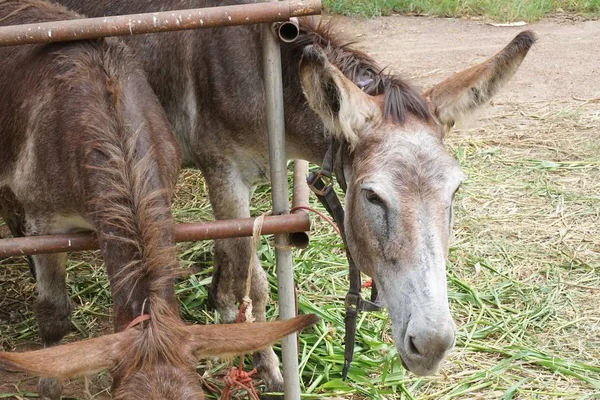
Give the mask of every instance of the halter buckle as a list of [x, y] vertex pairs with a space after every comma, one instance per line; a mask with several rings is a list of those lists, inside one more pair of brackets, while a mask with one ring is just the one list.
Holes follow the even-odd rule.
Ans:
[[345, 306], [346, 310], [354, 310], [355, 312], [359, 312], [361, 307], [361, 303], [362, 301], [360, 294], [359, 294], [348, 292], [345, 298]]
[[311, 173], [311, 175], [307, 178], [307, 182], [310, 189], [314, 193], [318, 196], [325, 196], [328, 190], [328, 189], [332, 188], [332, 178], [321, 170]]

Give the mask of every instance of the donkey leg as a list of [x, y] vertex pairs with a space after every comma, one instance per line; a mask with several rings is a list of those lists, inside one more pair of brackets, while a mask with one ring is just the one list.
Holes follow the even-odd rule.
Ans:
[[[253, 354], [253, 361], [255, 366], [266, 386], [268, 392], [283, 392], [283, 378], [279, 366], [279, 360], [271, 346]], [[266, 321], [266, 307], [269, 297], [269, 288], [267, 276], [264, 270], [258, 261], [255, 254], [253, 254], [254, 262], [253, 274], [252, 279], [251, 296], [253, 307], [253, 314], [258, 322]], [[261, 396], [263, 400], [281, 397]]]
[[[211, 303], [215, 306], [221, 315], [224, 322], [229, 323], [235, 322], [238, 312], [238, 304], [242, 301], [245, 291], [246, 280], [250, 263], [252, 260], [252, 275], [250, 295], [253, 303], [253, 314], [257, 321], [266, 321], [266, 306], [269, 295], [269, 289], [266, 274], [260, 264], [256, 255], [252, 250], [252, 238], [235, 238], [215, 241], [214, 264], [214, 270], [211, 288], [209, 295]], [[217, 177], [205, 172], [214, 214], [217, 219], [234, 218], [246, 218], [250, 217], [249, 208], [252, 189], [233, 168], [227, 179], [223, 179], [221, 175]], [[283, 391], [283, 379], [279, 366], [279, 361], [272, 348], [268, 347], [254, 354], [254, 362], [260, 376], [266, 384], [268, 391]]]
[[[21, 237], [25, 236], [25, 212], [21, 204], [17, 200], [13, 192], [8, 187], [0, 188], [0, 215], [9, 229], [13, 237]], [[27, 258], [30, 271], [33, 277], [36, 278], [35, 269], [32, 257], [28, 255]]]
[[[22, 215], [16, 214], [11, 214], [8, 216], [2, 218], [9, 229], [13, 237], [24, 237], [24, 219]], [[35, 268], [32, 256], [28, 255], [26, 257], [28, 264], [30, 272], [34, 279], [37, 279]]]
[[[36, 313], [39, 330], [43, 345], [47, 347], [59, 344], [62, 339], [70, 330], [70, 316], [72, 308], [70, 300], [67, 294], [66, 281], [66, 253], [39, 255], [33, 256], [37, 279], [37, 292]], [[59, 381], [51, 378], [40, 378], [38, 386], [38, 390], [42, 399], [59, 400], [61, 396], [62, 386]]]

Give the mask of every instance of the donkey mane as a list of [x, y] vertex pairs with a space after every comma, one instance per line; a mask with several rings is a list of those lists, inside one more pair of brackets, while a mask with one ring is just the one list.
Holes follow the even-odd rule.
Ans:
[[[93, 214], [104, 226], [98, 233], [106, 241], [127, 249], [134, 256], [115, 274], [114, 291], [120, 291], [127, 287], [132, 294], [137, 285], [146, 285], [147, 298], [144, 311], [151, 316], [151, 323], [147, 324], [116, 369], [120, 369], [123, 376], [127, 376], [147, 365], [155, 365], [161, 361], [174, 365], [187, 365], [190, 360], [181, 358], [181, 352], [169, 351], [182, 343], [182, 324], [176, 311], [165, 297], [172, 289], [179, 272], [175, 244], [172, 236], [173, 220], [168, 206], [164, 200], [168, 194], [163, 190], [155, 190], [151, 180], [157, 178], [151, 171], [156, 169], [155, 150], [151, 144], [145, 149], [140, 147], [140, 132], [151, 127], [142, 125], [138, 127], [131, 126], [125, 113], [125, 102], [119, 82], [124, 82], [133, 74], [143, 76], [143, 70], [121, 66], [137, 65], [123, 44], [115, 42], [104, 54], [104, 59], [100, 61], [106, 75], [105, 88], [106, 107], [117, 117], [99, 125], [98, 121], [88, 120], [86, 126], [88, 137], [86, 149], [94, 154], [87, 159], [103, 159], [102, 166], [86, 165], [85, 169], [102, 178], [97, 184], [112, 189], [104, 191], [88, 205]], [[164, 182], [168, 187], [173, 182]], [[92, 65], [98, 65], [97, 59]]]
[[[14, 24], [23, 24], [56, 21], [56, 17], [59, 16], [63, 19], [71, 19], [82, 18], [82, 17], [62, 6], [54, 4], [50, 4], [42, 0], [23, 0], [19, 1], [13, 0], [0, 0], [0, 7], [7, 7], [2, 10], [3, 17], [0, 18], [0, 22], [4, 21], [12, 17], [16, 18]], [[36, 12], [30, 13], [22, 13], [24, 9], [34, 8]]]
[[[84, 130], [86, 158], [89, 162], [84, 168], [84, 172], [100, 179], [94, 182], [98, 186], [112, 188], [98, 194], [88, 205], [89, 210], [101, 224], [100, 235], [107, 240], [135, 248], [134, 258], [121, 268], [114, 283], [117, 290], [126, 284], [144, 279], [150, 283], [148, 293], [161, 295], [162, 290], [172, 284], [178, 269], [175, 246], [171, 235], [172, 219], [168, 206], [164, 201], [168, 193], [163, 190], [155, 190], [151, 180], [156, 177], [151, 171], [156, 167], [154, 157], [156, 151], [151, 143], [141, 143], [141, 132], [152, 128], [145, 123], [137, 127], [132, 126], [126, 113], [125, 99], [120, 85], [130, 77], [143, 74], [142, 70], [131, 66], [137, 64], [125, 45], [115, 40], [107, 39], [88, 43], [92, 47], [100, 47], [102, 51], [92, 51], [78, 55], [77, 59], [64, 51], [58, 61], [64, 71], [59, 78], [67, 85], [77, 82], [84, 83], [90, 78], [85, 71], [102, 68], [105, 82], [89, 82], [89, 90], [97, 91], [106, 101], [98, 107], [73, 111], [79, 114], [79, 120]], [[163, 182], [167, 187], [173, 182]]]
[[[172, 306], [165, 300], [164, 295], [174, 284], [174, 280], [178, 273], [176, 249], [174, 244], [165, 245], [164, 235], [171, 235], [172, 221], [170, 213], [160, 201], [165, 195], [160, 191], [151, 190], [149, 170], [152, 163], [151, 149], [140, 157], [135, 146], [137, 131], [131, 131], [131, 127], [120, 126], [116, 129], [108, 129], [109, 135], [94, 137], [90, 143], [93, 152], [102, 152], [110, 161], [101, 169], [106, 181], [100, 184], [110, 184], [114, 190], [105, 192], [89, 205], [103, 204], [96, 214], [106, 226], [106, 231], [98, 233], [106, 240], [131, 249], [134, 256], [115, 274], [114, 291], [120, 291], [129, 283], [130, 295], [137, 285], [147, 285], [147, 298], [143, 310], [151, 316], [151, 323], [147, 324], [127, 352], [122, 364], [116, 366], [121, 370], [121, 376], [127, 376], [146, 365], [155, 365], [160, 361], [178, 365], [185, 365], [190, 361], [177, 358], [182, 353], [169, 351], [181, 342], [181, 335], [177, 334], [181, 321]], [[118, 87], [111, 87], [112, 82], [107, 80], [107, 91], [110, 95], [108, 100], [116, 104], [120, 101]], [[111, 226], [118, 234], [110, 233]], [[85, 166], [90, 169], [97, 169], [93, 166]], [[119, 118], [121, 124], [124, 120]]]
[[310, 17], [300, 19], [300, 35], [298, 39], [288, 45], [293, 53], [299, 58], [304, 48], [309, 45], [315, 44], [324, 49], [330, 62], [339, 69], [349, 79], [362, 89], [366, 93], [373, 96], [384, 95], [384, 119], [390, 119], [396, 123], [403, 123], [410, 114], [426, 121], [432, 117], [425, 100], [414, 88], [399, 76], [388, 73], [366, 54], [352, 47], [356, 42], [346, 41], [334, 35], [335, 24], [330, 21], [326, 22]]

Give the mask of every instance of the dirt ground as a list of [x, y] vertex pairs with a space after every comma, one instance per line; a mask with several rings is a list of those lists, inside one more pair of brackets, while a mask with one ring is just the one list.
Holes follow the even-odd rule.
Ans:
[[357, 46], [369, 54], [383, 65], [389, 65], [390, 69], [401, 74], [426, 89], [450, 75], [484, 60], [507, 44], [520, 31], [530, 29], [538, 34], [539, 40], [527, 57], [517, 74], [494, 100], [495, 104], [512, 101], [525, 102], [545, 102], [571, 101], [575, 98], [588, 99], [600, 96], [600, 21], [590, 21], [576, 22], [569, 18], [561, 17], [552, 18], [522, 27], [496, 27], [480, 21], [418, 17], [391, 16], [375, 19], [339, 18], [341, 32], [358, 42]]
[[[425, 89], [452, 74], [482, 61], [503, 47], [519, 32], [525, 29], [533, 29], [539, 36], [539, 40], [523, 63], [515, 77], [494, 100], [490, 107], [480, 113], [472, 124], [477, 127], [477, 131], [457, 134], [467, 135], [449, 141], [474, 140], [484, 135], [497, 134], [507, 140], [519, 136], [520, 131], [538, 131], [550, 135], [579, 135], [568, 127], [570, 119], [565, 123], [557, 123], [556, 119], [547, 120], [544, 116], [567, 110], [576, 110], [586, 122], [599, 120], [600, 106], [600, 21], [575, 21], [567, 17], [556, 17], [523, 27], [495, 27], [480, 21], [418, 17], [389, 16], [370, 20], [340, 17], [338, 29], [347, 37], [357, 41], [356, 45], [391, 70], [411, 79], [414, 84]], [[35, 392], [35, 380], [21, 376], [0, 374], [0, 398], [27, 398], [27, 392]], [[599, 142], [599, 121], [595, 129], [586, 129], [575, 140], [579, 143], [592, 140]], [[578, 157], [589, 156], [588, 152], [572, 153], [570, 142], [553, 153], [566, 158], [574, 154]], [[86, 384], [80, 380], [67, 385], [66, 394], [84, 394]], [[591, 312], [597, 313], [597, 302], [581, 306]], [[557, 142], [540, 141], [547, 147], [555, 146]], [[10, 320], [0, 320], [0, 337], [3, 324], [11, 324]], [[598, 247], [598, 235], [597, 230], [593, 237]], [[599, 246], [593, 256], [598, 261]], [[498, 123], [497, 118], [511, 122]], [[96, 398], [104, 398], [105, 394], [99, 393]], [[106, 382], [106, 377], [101, 377], [99, 382]], [[11, 397], [10, 393], [22, 393]], [[29, 347], [23, 344], [21, 350]]]

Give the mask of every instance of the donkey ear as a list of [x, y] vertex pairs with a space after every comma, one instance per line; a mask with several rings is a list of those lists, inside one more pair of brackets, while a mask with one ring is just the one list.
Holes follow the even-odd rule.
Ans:
[[423, 96], [428, 100], [433, 111], [447, 131], [454, 125], [455, 121], [467, 116], [490, 100], [509, 79], [513, 76], [530, 49], [537, 39], [536, 35], [531, 31], [524, 31], [515, 37], [506, 47], [491, 58], [484, 62], [471, 68], [456, 74], [430, 89]]
[[230, 324], [208, 325], [191, 325], [186, 327], [189, 335], [189, 341], [192, 353], [198, 358], [213, 357], [213, 356], [228, 357], [243, 353], [256, 351], [269, 345], [285, 336], [314, 324], [318, 321], [318, 316], [311, 314], [297, 316], [293, 319], [270, 322]]
[[348, 143], [352, 150], [360, 140], [360, 136], [370, 121], [381, 116], [381, 109], [375, 100], [370, 96], [364, 93], [351, 81], [344, 76], [341, 71], [329, 62], [325, 53], [322, 49], [314, 45], [305, 47], [300, 64], [300, 79], [304, 93], [310, 107], [319, 115], [329, 132]]
[[125, 351], [132, 343], [139, 330], [133, 329], [96, 338], [38, 350], [18, 353], [14, 352], [6, 352], [0, 353], [0, 370], [12, 372], [24, 372], [35, 376], [52, 377], [61, 379], [87, 375], [110, 369], [115, 366]]

